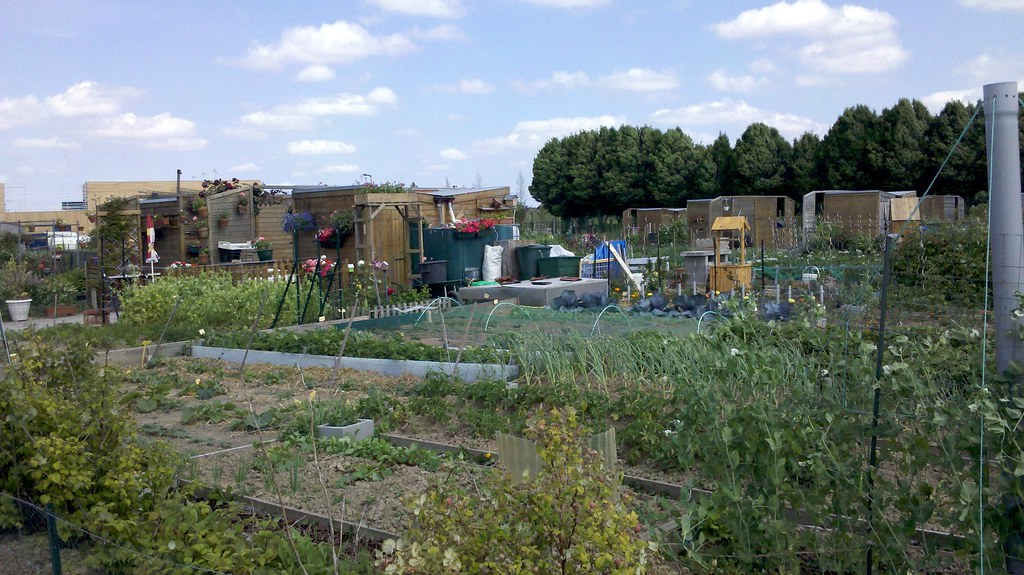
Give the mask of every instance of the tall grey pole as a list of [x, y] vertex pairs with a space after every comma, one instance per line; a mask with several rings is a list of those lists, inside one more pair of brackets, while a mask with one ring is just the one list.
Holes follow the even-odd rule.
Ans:
[[985, 85], [983, 90], [986, 132], [987, 157], [990, 176], [991, 240], [992, 244], [993, 308], [996, 337], [996, 373], [1003, 373], [1012, 361], [1022, 362], [1024, 358], [1024, 341], [1018, 336], [1019, 324], [1012, 313], [1017, 307], [1016, 291], [1024, 291], [1024, 275], [1022, 271], [1022, 236], [1024, 232], [1022, 216], [1020, 156], [1020, 144], [1018, 132], [1018, 90], [1016, 81]]
[[[1024, 342], [1018, 336], [1020, 326], [1012, 312], [1017, 307], [1015, 293], [1022, 290], [1022, 242], [1024, 238], [1021, 193], [1020, 146], [1018, 131], [1018, 90], [1015, 82], [985, 85], [983, 93], [986, 125], [986, 143], [991, 195], [990, 203], [994, 322], [996, 331], [996, 373], [1004, 373], [1011, 361], [1021, 361], [1024, 357]], [[1021, 497], [1021, 480], [1004, 473], [1003, 494], [998, 508], [1001, 512], [1000, 537], [1005, 558], [1006, 572], [1012, 575], [1024, 575], [1024, 501]], [[1019, 395], [1018, 382], [1010, 382], [1009, 395]]]

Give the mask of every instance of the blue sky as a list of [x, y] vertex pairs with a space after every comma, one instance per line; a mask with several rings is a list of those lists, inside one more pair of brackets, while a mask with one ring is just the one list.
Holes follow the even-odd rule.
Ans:
[[547, 140], [603, 125], [649, 125], [664, 129], [679, 126], [697, 141], [709, 143], [722, 131], [735, 140], [752, 121], [773, 124], [790, 140], [807, 130], [823, 135], [845, 107], [863, 103], [879, 111], [903, 97], [920, 98], [935, 112], [950, 98], [976, 99], [987, 82], [1017, 81], [1024, 88], [1024, 0], [850, 0], [733, 1], [687, 0], [345, 0], [303, 2], [0, 0], [0, 181], [6, 184], [8, 210], [46, 209], [80, 197], [83, 182], [103, 180], [173, 180], [179, 167], [185, 178], [255, 178], [271, 184], [351, 184], [368, 179], [431, 186], [516, 185], [520, 172], [528, 187], [534, 154]]

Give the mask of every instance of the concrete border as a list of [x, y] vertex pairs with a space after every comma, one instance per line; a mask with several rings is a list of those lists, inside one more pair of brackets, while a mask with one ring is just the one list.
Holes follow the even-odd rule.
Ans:
[[163, 357], [187, 355], [191, 341], [174, 342], [162, 343], [159, 347], [159, 353], [155, 353], [158, 346], [154, 343], [146, 346], [98, 351], [94, 356], [93, 363], [97, 365], [109, 365], [123, 367], [143, 366], [154, 357]]
[[263, 363], [286, 366], [340, 368], [374, 372], [389, 376], [412, 375], [425, 376], [430, 372], [439, 372], [457, 376], [464, 382], [471, 383], [490, 378], [512, 379], [518, 376], [519, 370], [517, 365], [506, 365], [467, 363], [454, 364], [439, 362], [327, 356], [259, 350], [249, 350], [246, 357], [246, 350], [192, 345], [191, 352], [192, 357], [222, 360], [241, 364], [244, 358], [247, 363]]

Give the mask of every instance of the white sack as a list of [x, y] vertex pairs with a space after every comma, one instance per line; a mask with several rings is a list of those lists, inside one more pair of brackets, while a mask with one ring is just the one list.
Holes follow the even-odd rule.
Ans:
[[486, 245], [484, 248], [484, 255], [482, 269], [482, 280], [486, 282], [494, 281], [501, 276], [503, 246], [492, 246]]

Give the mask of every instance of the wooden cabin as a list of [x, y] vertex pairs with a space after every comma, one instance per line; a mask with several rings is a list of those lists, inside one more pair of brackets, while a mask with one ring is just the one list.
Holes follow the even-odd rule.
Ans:
[[[433, 188], [419, 187], [403, 192], [380, 194], [374, 186], [357, 185], [353, 186], [311, 186], [291, 187], [291, 207], [296, 212], [311, 212], [318, 222], [326, 222], [334, 210], [350, 210], [354, 213], [355, 231], [339, 248], [322, 248], [316, 240], [316, 230], [298, 234], [297, 254], [300, 260], [324, 255], [345, 262], [381, 260], [388, 262], [392, 281], [403, 283], [415, 278], [414, 266], [423, 256], [420, 248], [423, 244], [421, 230], [432, 227], [443, 227], [458, 219], [481, 219], [488, 218], [511, 223], [517, 199], [509, 194], [509, 187], [467, 188]], [[290, 237], [279, 239], [282, 245], [291, 245]]]
[[[831, 222], [848, 234], [874, 237], [888, 233], [892, 228], [893, 220], [904, 221], [910, 216], [917, 202], [916, 191], [902, 191], [862, 190], [858, 191], [838, 190], [813, 191], [804, 196], [802, 209], [803, 217], [803, 230], [805, 237], [816, 230], [818, 222]], [[918, 217], [919, 213], [914, 213], [914, 217]], [[895, 205], [895, 218], [893, 210]]]
[[692, 200], [687, 201], [686, 216], [690, 232], [691, 242], [712, 237], [711, 226], [716, 219], [725, 216], [743, 216], [747, 219], [749, 231], [747, 235], [749, 246], [758, 247], [763, 242], [766, 248], [789, 248], [797, 245], [798, 239], [795, 211], [795, 202], [790, 198], [783, 196], [722, 196], [717, 198]]
[[686, 218], [686, 208], [631, 208], [623, 211], [622, 222], [622, 231], [623, 237], [639, 234], [646, 239], [650, 234], [655, 233], [662, 227], [670, 225], [677, 220]]

